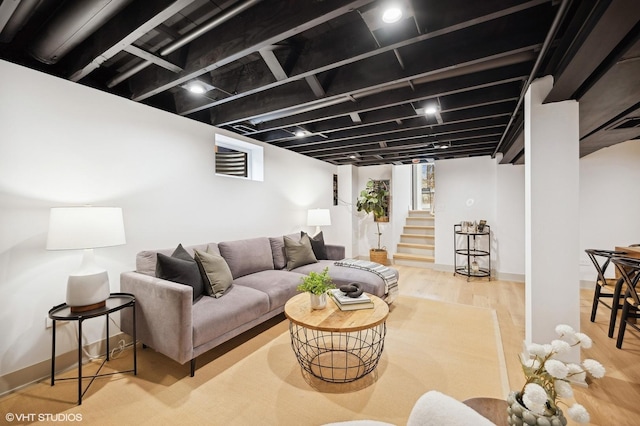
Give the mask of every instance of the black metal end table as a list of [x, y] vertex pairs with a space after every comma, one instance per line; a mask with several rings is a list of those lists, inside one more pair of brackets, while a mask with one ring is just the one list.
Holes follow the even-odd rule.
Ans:
[[[127, 293], [111, 293], [104, 307], [82, 312], [72, 312], [70, 307], [65, 303], [53, 307], [48, 313], [49, 317], [52, 321], [52, 348], [51, 371], [51, 386], [55, 385], [56, 331], [56, 321], [78, 321], [78, 405], [82, 405], [82, 398], [95, 379], [98, 377], [110, 376], [116, 374], [133, 372], [137, 376], [136, 326], [135, 295]], [[133, 308], [133, 352], [134, 356], [132, 369], [128, 370], [100, 374], [101, 369], [108, 360], [110, 356], [109, 341], [109, 315], [126, 308]], [[95, 375], [85, 376], [82, 375], [82, 321], [101, 316], [106, 316], [106, 356]], [[90, 378], [91, 380], [83, 392], [82, 388], [82, 379]], [[61, 378], [57, 381], [66, 380], [77, 380], [74, 378]]]

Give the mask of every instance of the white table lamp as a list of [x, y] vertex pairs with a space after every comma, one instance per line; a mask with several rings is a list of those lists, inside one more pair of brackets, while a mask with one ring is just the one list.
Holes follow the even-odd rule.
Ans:
[[320, 234], [320, 226], [326, 226], [331, 225], [330, 210], [328, 209], [309, 209], [307, 217], [307, 226], [316, 226], [315, 235]]
[[110, 294], [109, 280], [107, 271], [96, 264], [93, 249], [97, 248], [121, 245], [126, 244], [124, 229], [122, 209], [111, 207], [61, 207], [63, 208], [51, 208], [47, 244], [47, 250], [84, 250], [82, 262], [78, 270], [69, 275], [67, 286], [66, 304], [70, 306], [73, 312], [81, 312], [105, 306], [105, 302]]

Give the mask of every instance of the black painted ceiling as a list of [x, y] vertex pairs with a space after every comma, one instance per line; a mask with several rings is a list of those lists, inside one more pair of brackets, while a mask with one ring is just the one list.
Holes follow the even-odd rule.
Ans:
[[[638, 0], [529, 0], [397, 0], [404, 13], [399, 23], [383, 24], [380, 18], [385, 1], [289, 0], [65, 0], [5, 0], [0, 3], [0, 54], [1, 58], [260, 140], [335, 164], [376, 165], [484, 155], [503, 155], [502, 163], [523, 163], [524, 157], [522, 110], [524, 89], [536, 77], [552, 74], [556, 84], [546, 101], [579, 100], [581, 155], [640, 136], [640, 6]], [[195, 79], [206, 85], [206, 94], [195, 95], [184, 88]], [[430, 105], [437, 108], [435, 115], [423, 113]]]

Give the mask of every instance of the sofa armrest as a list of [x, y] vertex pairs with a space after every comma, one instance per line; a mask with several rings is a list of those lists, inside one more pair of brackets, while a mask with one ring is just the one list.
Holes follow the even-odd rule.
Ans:
[[[193, 350], [192, 299], [192, 287], [135, 272], [122, 272], [120, 278], [120, 291], [133, 294], [136, 298], [136, 315], [137, 339], [150, 347], [182, 364], [192, 359]], [[121, 317], [121, 324], [123, 332], [132, 335], [133, 329], [133, 320], [131, 310], [123, 310]]]
[[345, 258], [345, 246], [339, 245], [335, 245], [325, 244], [325, 247], [327, 255], [328, 260], [341, 260]]

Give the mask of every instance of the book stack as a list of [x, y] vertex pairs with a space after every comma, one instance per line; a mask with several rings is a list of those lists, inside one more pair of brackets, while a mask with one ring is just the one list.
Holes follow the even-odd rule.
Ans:
[[374, 307], [373, 301], [363, 292], [359, 297], [355, 298], [350, 297], [338, 289], [333, 289], [329, 291], [329, 293], [333, 300], [340, 309], [344, 311], [347, 311], [363, 309], [369, 309]]

